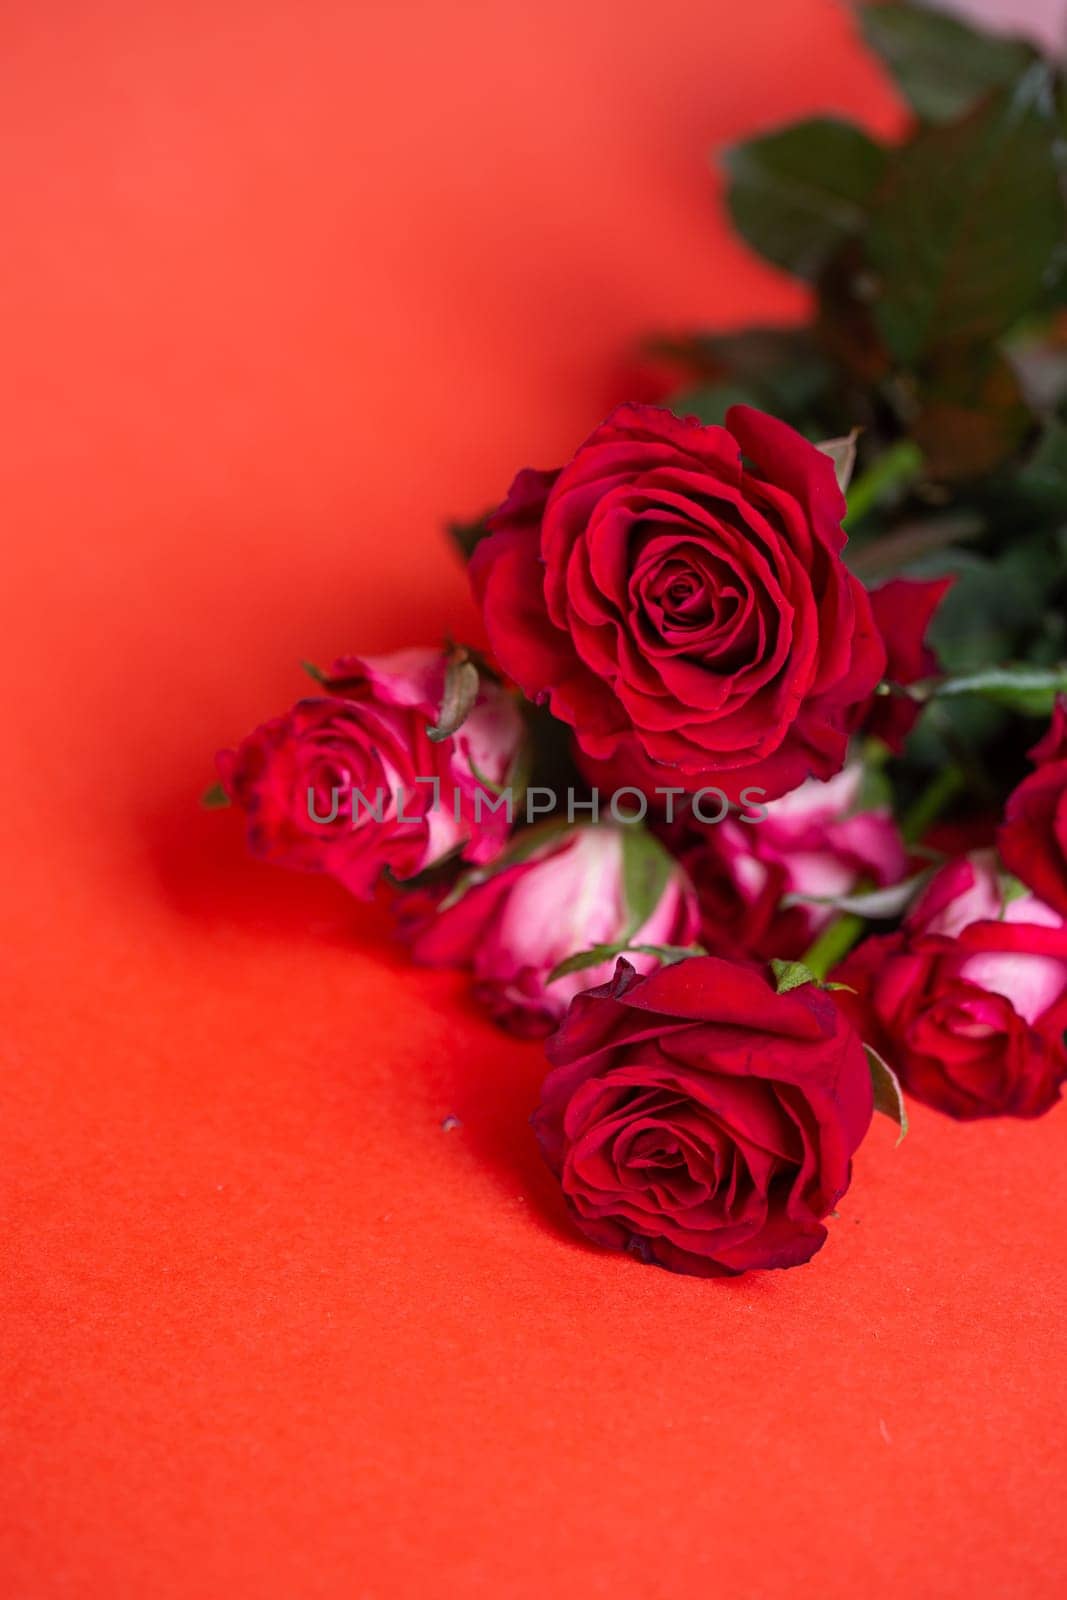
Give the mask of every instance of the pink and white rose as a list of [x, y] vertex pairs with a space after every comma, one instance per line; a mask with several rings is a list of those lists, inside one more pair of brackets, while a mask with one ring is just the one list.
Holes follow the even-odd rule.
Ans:
[[475, 705], [456, 733], [439, 741], [430, 737], [443, 697], [448, 658], [436, 649], [409, 649], [378, 657], [340, 659], [326, 676], [323, 694], [301, 700], [289, 712], [258, 727], [236, 749], [219, 752], [216, 765], [227, 796], [247, 813], [249, 848], [258, 856], [289, 868], [330, 874], [355, 895], [367, 898], [384, 869], [400, 880], [412, 877], [457, 852], [476, 864], [494, 859], [506, 842], [510, 824], [494, 790], [506, 785], [524, 734], [514, 695], [483, 678]]
[[[662, 885], [651, 911], [634, 926], [624, 887], [624, 827], [580, 825], [549, 833], [534, 853], [476, 882], [454, 903], [439, 911], [428, 896], [400, 896], [398, 907], [399, 924], [416, 960], [431, 966], [469, 966], [476, 998], [501, 1025], [518, 1034], [535, 1037], [549, 1033], [565, 1013], [574, 995], [611, 978], [615, 957], [549, 982], [550, 973], [567, 958], [598, 945], [622, 943], [678, 946], [691, 944], [697, 931], [697, 902], [681, 868], [666, 861]], [[655, 955], [631, 952], [627, 958], [641, 974], [657, 966]]]
[[1064, 1033], [1067, 1023], [1067, 919], [1000, 873], [994, 853], [983, 850], [949, 863], [936, 874], [894, 935], [868, 939], [836, 969], [833, 977], [854, 991], [841, 990], [836, 997], [867, 1041], [881, 1053], [912, 1095], [963, 1121], [997, 1115], [1036, 1117], [1056, 1103], [1067, 1068]]

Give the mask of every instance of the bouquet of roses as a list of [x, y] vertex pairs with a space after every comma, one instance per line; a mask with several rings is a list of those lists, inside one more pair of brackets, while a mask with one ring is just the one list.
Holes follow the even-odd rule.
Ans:
[[865, 9], [860, 23], [912, 107], [908, 136], [890, 148], [841, 120], [813, 119], [744, 144], [726, 156], [730, 215], [753, 248], [812, 286], [808, 323], [656, 340], [649, 357], [683, 365], [688, 383], [664, 405], [622, 404], [555, 471], [523, 470], [492, 514], [454, 530], [484, 622], [486, 648], [412, 648], [312, 669], [313, 691], [218, 758], [220, 784], [208, 799], [244, 809], [252, 851], [284, 866], [330, 874], [356, 897], [386, 896], [415, 962], [467, 969], [477, 999], [504, 1030], [544, 1038], [549, 1065], [533, 1127], [578, 1226], [595, 1241], [672, 1269], [710, 1276], [805, 1263], [819, 1247], [876, 1107], [906, 1126], [905, 1093], [957, 1119], [1045, 1114], [1067, 1075], [1067, 274], [1064, 192], [1067, 99], [1058, 70], [1024, 41], [995, 39], [921, 7], [892, 3]]

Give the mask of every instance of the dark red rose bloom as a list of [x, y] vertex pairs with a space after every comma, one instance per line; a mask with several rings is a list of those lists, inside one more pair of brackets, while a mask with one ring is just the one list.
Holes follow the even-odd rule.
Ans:
[[898, 933], [868, 939], [835, 970], [833, 977], [857, 992], [838, 991], [836, 999], [916, 1098], [962, 1121], [999, 1115], [1035, 1117], [1056, 1103], [1067, 1067], [1063, 1036], [1067, 1020], [1067, 926], [1059, 914], [1030, 895], [1008, 899], [991, 852], [980, 852], [942, 867], [913, 907]]
[[842, 563], [844, 502], [830, 460], [785, 424], [746, 406], [732, 407], [725, 427], [708, 427], [655, 407], [628, 405], [614, 411], [558, 473], [521, 472], [471, 561], [471, 576], [494, 652], [504, 670], [535, 700], [548, 699], [555, 715], [574, 727], [581, 749], [594, 761], [631, 757], [645, 788], [650, 774], [690, 790], [727, 778], [732, 799], [748, 784], [759, 784], [769, 797], [785, 793], [810, 775], [830, 778], [845, 761], [847, 741], [882, 675], [886, 656], [865, 589]]
[[1007, 867], [1041, 898], [1067, 917], [1067, 697], [1058, 699], [1049, 731], [1030, 753], [1037, 769], [1016, 788], [1006, 803], [1004, 822], [998, 833], [998, 846]]
[[779, 995], [763, 967], [708, 957], [690, 958], [641, 978], [621, 959], [611, 982], [576, 996], [560, 1029], [546, 1045], [551, 1065], [533, 1122], [547, 1162], [558, 1176], [576, 1225], [594, 1241], [679, 1272], [713, 1276], [803, 1264], [820, 1248], [827, 1234], [823, 1221], [849, 1185], [852, 1158], [873, 1116], [871, 1080], [861, 1040], [827, 994], [810, 984]]
[[[941, 579], [925, 581], [902, 578], [892, 580], [871, 591], [870, 598], [875, 623], [885, 643], [887, 658], [885, 678], [890, 683], [906, 687], [939, 672], [938, 656], [925, 642], [925, 634], [938, 607], [955, 580], [949, 576]], [[889, 694], [876, 696], [864, 724], [865, 731], [880, 738], [894, 752], [899, 753], [921, 710], [919, 704], [903, 696]]]

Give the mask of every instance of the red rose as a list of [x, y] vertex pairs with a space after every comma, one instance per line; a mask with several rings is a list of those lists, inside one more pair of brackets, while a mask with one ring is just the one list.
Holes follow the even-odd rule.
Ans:
[[[955, 580], [953, 575], [938, 580], [922, 581], [902, 578], [892, 580], [869, 592], [875, 622], [885, 644], [887, 657], [885, 677], [888, 682], [905, 687], [939, 672], [938, 656], [925, 642], [925, 634], [938, 607]], [[907, 736], [920, 714], [920, 704], [904, 696], [890, 694], [877, 696], [864, 723], [865, 731], [880, 738], [891, 750], [900, 754]]]
[[1049, 731], [1030, 753], [1037, 769], [1014, 790], [1006, 805], [1004, 822], [998, 833], [998, 846], [1007, 867], [1048, 904], [1067, 916], [1067, 697], [1058, 699]]
[[559, 1177], [575, 1222], [591, 1239], [676, 1271], [711, 1276], [802, 1264], [825, 1242], [824, 1219], [849, 1185], [852, 1155], [865, 1135], [873, 1112], [871, 1079], [861, 1040], [827, 994], [810, 984], [779, 995], [761, 967], [698, 956], [639, 978], [622, 959], [611, 982], [579, 995], [547, 1049], [553, 1069], [546, 1077], [534, 1125], [548, 1164]]
[[501, 851], [508, 835], [508, 820], [488, 785], [504, 785], [522, 737], [522, 723], [512, 694], [483, 680], [474, 709], [453, 737], [433, 742], [426, 731], [436, 720], [444, 688], [446, 659], [439, 651], [414, 649], [375, 658], [347, 658], [333, 665], [326, 687], [332, 692], [299, 702], [290, 712], [257, 728], [236, 749], [218, 753], [217, 768], [228, 797], [248, 813], [248, 844], [253, 853], [280, 865], [332, 875], [354, 894], [367, 897], [384, 868], [400, 879], [414, 876], [459, 849], [471, 861], [485, 862]]
[[661, 783], [693, 789], [727, 775], [732, 799], [749, 783], [780, 796], [812, 774], [828, 779], [844, 764], [848, 736], [881, 677], [886, 657], [866, 592], [841, 561], [843, 501], [830, 460], [786, 425], [747, 406], [732, 407], [725, 427], [708, 427], [655, 407], [619, 407], [558, 474], [521, 472], [471, 561], [471, 577], [496, 657], [531, 699], [549, 699], [553, 713], [575, 727], [581, 748], [594, 761], [626, 756], [662, 775]]
[[915, 1097], [963, 1121], [1002, 1114], [1032, 1118], [1048, 1110], [1058, 1098], [1067, 1063], [1062, 1036], [1067, 1019], [1067, 925], [1059, 914], [1030, 895], [1008, 899], [991, 852], [980, 852], [940, 869], [895, 934], [867, 939], [832, 975], [857, 993], [838, 992], [838, 1002]]

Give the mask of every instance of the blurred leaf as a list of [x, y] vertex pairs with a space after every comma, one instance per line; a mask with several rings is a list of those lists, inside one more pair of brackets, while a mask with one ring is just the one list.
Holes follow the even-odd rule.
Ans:
[[680, 416], [693, 416], [706, 425], [722, 426], [727, 412], [732, 406], [740, 404], [752, 406], [758, 409], [767, 409], [758, 392], [729, 382], [705, 384], [673, 394], [670, 398], [670, 409]]
[[454, 734], [462, 725], [473, 709], [479, 690], [479, 670], [464, 648], [453, 650], [446, 672], [443, 696], [436, 723], [426, 729], [431, 741], [440, 742]]
[[859, 22], [865, 41], [882, 59], [919, 117], [930, 122], [951, 121], [962, 115], [987, 93], [1015, 82], [1038, 57], [1034, 49], [1024, 41], [981, 33], [939, 10], [902, 3], [864, 5], [859, 12]]
[[874, 316], [897, 360], [912, 366], [939, 343], [990, 341], [1011, 327], [1037, 302], [1065, 223], [1053, 147], [1056, 133], [1048, 69], [1037, 65], [1009, 92], [999, 93], [958, 124], [925, 127], [895, 154], [866, 239], [870, 263], [880, 280]]
[[[984, 531], [986, 525], [981, 515], [973, 511], [959, 511], [930, 517], [910, 519], [897, 524], [888, 532], [857, 546], [850, 542], [846, 559], [853, 571], [867, 583], [884, 580], [921, 558], [975, 538]], [[942, 565], [953, 558], [951, 553], [940, 558]], [[931, 570], [929, 576], [942, 575]]]
[[672, 397], [670, 403], [675, 412], [697, 415], [702, 421], [721, 424], [731, 404], [748, 404], [781, 417], [802, 431], [821, 428], [819, 420], [831, 388], [832, 372], [809, 329], [755, 327], [724, 335], [699, 334], [671, 341], [656, 341], [658, 353], [686, 363], [702, 380]]
[[870, 200], [882, 176], [886, 153], [861, 129], [832, 118], [814, 118], [733, 147], [722, 158], [729, 177], [727, 204], [736, 227], [751, 246], [770, 261], [800, 277], [814, 279], [837, 248], [864, 227]]
[[641, 825], [635, 823], [624, 826], [622, 838], [622, 873], [623, 895], [628, 919], [627, 928], [629, 936], [637, 932], [649, 919], [657, 908], [674, 871], [674, 860], [657, 838]]
[[202, 794], [200, 804], [207, 809], [218, 809], [228, 807], [231, 803], [226, 791], [221, 783], [215, 783]]
[[961, 695], [978, 695], [1006, 708], [1030, 716], [1050, 715], [1058, 695], [1067, 693], [1067, 663], [1051, 668], [1041, 668], [1016, 665], [993, 668], [945, 680], [933, 690], [938, 700]]
[[872, 920], [893, 918], [901, 914], [930, 874], [924, 872], [897, 884], [861, 893], [822, 897], [791, 893], [783, 897], [782, 906], [787, 907], [798, 905], [819, 905], [854, 914]]
[[995, 559], [960, 550], [945, 550], [912, 563], [905, 569], [907, 577], [926, 578], [955, 574], [957, 579], [940, 604], [928, 630], [928, 639], [947, 673], [958, 674], [982, 668], [989, 663], [1012, 658], [1022, 647], [1023, 641], [1038, 630], [1055, 557], [1043, 538], [1025, 540]]
[[1058, 513], [1060, 519], [1067, 519], [1067, 424], [1058, 420], [1048, 424], [1039, 439], [1036, 447], [1019, 475], [1019, 487], [1032, 499], [1047, 506], [1048, 510]]
[[1009, 714], [1004, 709], [978, 697], [959, 696], [943, 702], [935, 699], [924, 707], [919, 720], [908, 737], [906, 752], [907, 765], [928, 777], [946, 769], [947, 764], [956, 763], [967, 766], [969, 784], [978, 800], [994, 809], [999, 807], [1000, 797], [981, 763], [978, 753], [990, 747], [1002, 734], [1010, 722]]
[[848, 812], [850, 816], [877, 810], [892, 810], [894, 798], [893, 785], [884, 767], [890, 753], [885, 745], [876, 739], [869, 739], [864, 742], [861, 758], [862, 762], [862, 779], [859, 791]]
[[873, 461], [869, 467], [850, 486], [845, 526], [851, 527], [887, 499], [898, 498], [919, 477], [924, 465], [922, 453], [911, 439], [902, 439], [897, 441]]
[[481, 517], [469, 522], [452, 521], [446, 525], [448, 534], [465, 562], [469, 560], [476, 546], [489, 534], [488, 519], [491, 513], [487, 512]]
[[301, 668], [314, 682], [321, 686], [329, 687], [329, 680], [327, 675], [318, 667], [314, 664], [303, 659], [300, 663]]
[[654, 354], [685, 363], [706, 377], [715, 378], [731, 375], [757, 386], [818, 360], [818, 350], [809, 330], [805, 327], [755, 325], [737, 331], [726, 333], [701, 332], [687, 335], [660, 336], [651, 343]]
[[[879, 383], [889, 372], [890, 357], [874, 317], [874, 303], [879, 285], [868, 264], [860, 240], [851, 238], [827, 263], [818, 278], [815, 327], [819, 342], [828, 357], [859, 385], [867, 389]], [[862, 420], [854, 410], [852, 420]]]
[[921, 407], [913, 425], [914, 436], [924, 454], [929, 475], [934, 480], [953, 481], [978, 477], [991, 471], [1016, 450], [1033, 423], [1013, 366], [993, 346], [940, 347], [935, 365], [923, 382]]
[[898, 1078], [878, 1052], [869, 1045], [863, 1044], [871, 1075], [875, 1109], [891, 1118], [899, 1127], [898, 1146], [908, 1132], [909, 1124], [904, 1098]]

